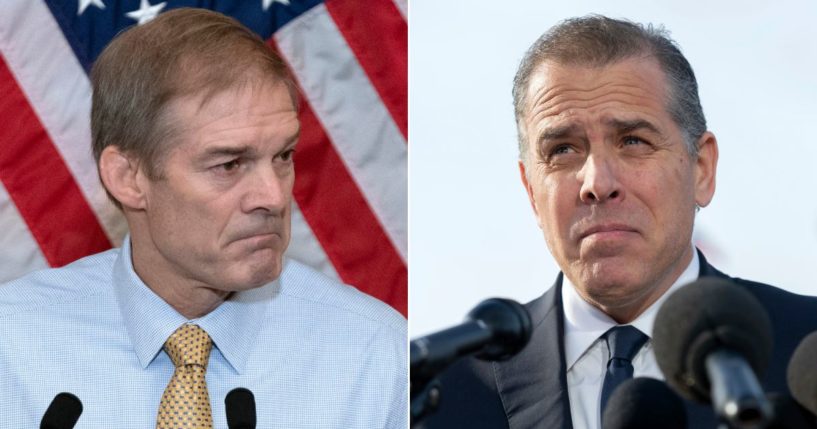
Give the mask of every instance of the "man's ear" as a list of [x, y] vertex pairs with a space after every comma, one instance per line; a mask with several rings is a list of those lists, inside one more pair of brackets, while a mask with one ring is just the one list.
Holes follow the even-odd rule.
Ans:
[[698, 141], [698, 155], [695, 164], [695, 200], [697, 205], [701, 207], [707, 206], [711, 201], [715, 192], [716, 182], [716, 175], [719, 152], [716, 138], [713, 133], [706, 131]]
[[533, 191], [528, 180], [528, 176], [526, 170], [524, 162], [520, 160], [518, 164], [521, 180], [526, 191], [532, 208], [534, 212], [537, 223], [540, 228], [542, 228], [541, 219], [538, 212], [538, 208], [535, 200], [533, 195]]
[[108, 191], [124, 208], [141, 209], [145, 208], [145, 196], [139, 180], [139, 164], [136, 159], [123, 152], [116, 146], [107, 146], [102, 151], [99, 162], [99, 173], [104, 186]]

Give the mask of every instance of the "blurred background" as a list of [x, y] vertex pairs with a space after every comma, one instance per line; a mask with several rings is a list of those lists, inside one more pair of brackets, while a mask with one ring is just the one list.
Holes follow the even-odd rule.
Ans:
[[730, 275], [768, 283], [802, 294], [817, 295], [817, 141], [814, 130], [817, 114], [817, 1], [783, 1], [711, 2], [592, 1], [548, 2], [529, 0], [511, 2], [412, 0], [410, 9], [409, 66], [409, 96], [411, 148], [409, 155], [409, 291], [410, 337], [420, 336], [459, 322], [480, 300], [497, 295], [526, 302], [544, 293], [553, 283], [559, 270], [548, 251], [519, 179], [511, 93], [511, 82], [524, 52], [544, 31], [563, 19], [593, 13], [665, 26], [691, 63], [699, 82], [701, 101], [710, 127], [719, 140], [720, 154], [716, 194], [711, 205], [698, 213], [693, 240], [713, 265]]

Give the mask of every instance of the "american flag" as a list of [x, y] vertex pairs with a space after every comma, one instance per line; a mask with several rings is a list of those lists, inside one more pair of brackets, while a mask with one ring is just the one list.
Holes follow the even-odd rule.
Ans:
[[407, 315], [407, 0], [167, 0], [1, 0], [0, 5], [0, 283], [36, 269], [61, 266], [79, 258], [120, 244], [127, 230], [124, 219], [108, 200], [100, 183], [91, 152], [89, 115], [91, 102], [89, 71], [98, 54], [116, 34], [129, 26], [145, 23], [160, 13], [179, 7], [204, 7], [235, 17], [264, 38], [289, 64], [301, 91], [300, 119], [302, 128], [296, 161], [292, 238], [287, 254], [384, 301]]

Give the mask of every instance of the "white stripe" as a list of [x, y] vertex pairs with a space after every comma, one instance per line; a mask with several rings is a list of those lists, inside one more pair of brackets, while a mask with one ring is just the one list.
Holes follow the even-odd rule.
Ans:
[[48, 267], [47, 262], [38, 245], [4, 187], [0, 182], [0, 232], [0, 279], [1, 283], [11, 280], [31, 271]]
[[99, 181], [91, 151], [90, 124], [91, 89], [88, 77], [67, 42], [59, 26], [42, 0], [5, 0], [0, 8], [0, 51], [5, 58], [9, 67], [50, 137], [108, 236], [115, 245], [121, 243], [126, 227], [123, 217], [109, 201]]
[[407, 0], [393, 0], [395, 4], [399, 10], [404, 19], [408, 19], [408, 13], [409, 8]]
[[337, 150], [404, 262], [407, 254], [407, 146], [405, 140], [323, 4], [320, 4], [292, 21], [276, 33], [275, 40], [282, 54], [289, 62], [309, 102]]
[[339, 281], [342, 281], [328, 257], [303, 216], [294, 199], [292, 205], [292, 219], [291, 238], [289, 246], [286, 252], [286, 256], [308, 265]]

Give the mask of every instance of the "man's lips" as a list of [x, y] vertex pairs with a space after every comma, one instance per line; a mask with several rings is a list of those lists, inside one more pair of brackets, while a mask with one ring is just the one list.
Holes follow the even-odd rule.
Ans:
[[245, 234], [240, 236], [233, 241], [238, 242], [248, 242], [256, 244], [260, 244], [268, 242], [271, 240], [276, 240], [281, 238], [280, 233], [276, 232], [259, 232], [257, 233], [249, 234]]
[[614, 236], [622, 234], [639, 232], [634, 228], [624, 224], [599, 224], [586, 229], [580, 234], [580, 239], [586, 238], [592, 235]]

